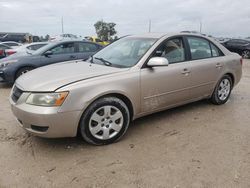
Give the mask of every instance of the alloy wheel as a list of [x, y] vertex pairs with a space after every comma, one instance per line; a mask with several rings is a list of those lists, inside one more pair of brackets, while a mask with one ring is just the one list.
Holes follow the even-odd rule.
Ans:
[[231, 84], [229, 80], [227, 79], [223, 79], [220, 83], [218, 91], [218, 96], [221, 101], [222, 101], [226, 100], [230, 93], [231, 88]]
[[90, 132], [95, 138], [103, 140], [107, 140], [112, 138], [116, 136], [119, 133], [122, 128], [124, 119], [123, 116], [122, 112], [117, 108], [114, 106], [107, 106], [109, 105], [101, 107], [94, 112], [91, 116], [89, 122], [89, 128]]

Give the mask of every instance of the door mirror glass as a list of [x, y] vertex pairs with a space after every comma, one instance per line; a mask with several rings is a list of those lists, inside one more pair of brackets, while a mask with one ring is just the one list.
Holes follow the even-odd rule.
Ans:
[[44, 54], [45, 57], [46, 55], [46, 57], [54, 54], [53, 53], [53, 52], [49, 50], [50, 51], [46, 51]]
[[168, 60], [166, 58], [162, 57], [154, 57], [150, 59], [147, 64], [149, 67], [164, 66], [168, 66], [169, 64]]

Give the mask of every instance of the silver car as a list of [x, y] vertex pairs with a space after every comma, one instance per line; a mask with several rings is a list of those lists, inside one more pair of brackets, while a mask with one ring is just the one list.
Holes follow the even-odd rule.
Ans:
[[124, 135], [131, 121], [137, 118], [156, 112], [203, 99], [209, 99], [213, 103], [218, 105], [226, 103], [234, 86], [240, 81], [242, 73], [242, 61], [240, 56], [230, 52], [216, 41], [199, 35], [183, 33], [179, 34], [149, 34], [137, 36], [128, 36], [113, 43], [100, 51], [86, 61], [75, 61], [65, 62], [40, 68], [23, 75], [17, 80], [12, 90], [10, 100], [12, 110], [23, 128], [37, 136], [46, 137], [73, 137], [80, 133], [85, 141], [92, 144], [99, 145], [108, 144], [116, 141]]

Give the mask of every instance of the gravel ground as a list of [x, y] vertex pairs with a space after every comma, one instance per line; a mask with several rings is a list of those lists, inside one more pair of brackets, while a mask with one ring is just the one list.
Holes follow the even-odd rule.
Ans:
[[8, 99], [10, 92], [10, 86], [1, 84], [0, 88], [0, 187], [19, 187], [23, 188], [34, 187], [127, 187], [170, 187], [174, 188], [188, 187], [192, 188], [207, 187], [229, 188], [234, 187], [250, 187], [250, 86], [250, 60], [245, 60], [243, 69], [244, 73], [240, 84], [234, 88], [229, 102], [221, 106], [215, 106], [205, 101], [201, 101], [152, 115], [134, 121], [126, 134], [120, 142], [106, 146], [91, 146], [85, 143], [79, 138], [55, 139], [44, 139], [32, 136], [24, 132], [18, 125], [10, 110]]

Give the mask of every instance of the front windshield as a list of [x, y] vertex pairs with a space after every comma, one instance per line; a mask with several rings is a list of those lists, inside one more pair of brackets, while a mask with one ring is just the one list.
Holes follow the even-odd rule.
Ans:
[[125, 68], [127, 67], [131, 67], [138, 63], [138, 62], [147, 51], [155, 42], [158, 39], [150, 38], [140, 38], [128, 37], [119, 40], [111, 44], [95, 54], [91, 60], [94, 63], [102, 63], [106, 65], [117, 67]]

